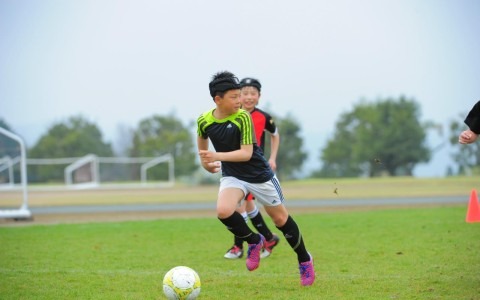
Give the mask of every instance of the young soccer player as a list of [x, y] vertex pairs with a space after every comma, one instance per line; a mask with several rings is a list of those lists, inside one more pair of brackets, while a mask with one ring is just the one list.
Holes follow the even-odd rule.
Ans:
[[[280, 140], [280, 135], [273, 119], [268, 113], [256, 108], [259, 102], [261, 91], [261, 84], [256, 78], [245, 78], [240, 81], [241, 90], [240, 99], [243, 108], [251, 114], [255, 131], [257, 143], [264, 153], [265, 135], [266, 130], [270, 133], [271, 141], [271, 149], [270, 153], [269, 164], [274, 172], [276, 169], [276, 158], [278, 151]], [[253, 194], [248, 194], [237, 209], [237, 210], [247, 222], [249, 217], [252, 223], [258, 231], [265, 237], [266, 241], [261, 254], [261, 258], [266, 258], [272, 253], [273, 249], [279, 242], [279, 237], [270, 230], [265, 222], [261, 213], [255, 204]], [[243, 240], [234, 235], [234, 244], [226, 253], [224, 257], [230, 259], [235, 259], [243, 257]]]
[[[202, 114], [197, 120], [197, 141], [200, 159], [203, 168], [212, 173], [222, 171], [216, 209], [219, 220], [225, 225], [228, 230], [248, 243], [246, 266], [249, 271], [257, 269], [260, 263], [260, 253], [266, 239], [260, 234], [254, 233], [248, 226], [240, 214], [235, 210], [238, 204], [250, 191], [264, 206], [266, 211], [278, 229], [283, 233], [285, 238], [296, 254], [299, 265], [301, 284], [305, 286], [313, 284], [315, 277], [313, 258], [307, 250], [297, 224], [289, 214], [285, 206], [281, 188], [277, 179], [256, 142], [252, 120], [250, 114], [241, 108], [240, 97], [240, 85], [238, 80], [232, 73], [225, 71], [214, 75], [209, 85], [210, 94], [215, 104], [214, 108]], [[213, 145], [216, 151], [209, 151], [209, 139]]]
[[480, 132], [480, 101], [478, 101], [472, 108], [468, 114], [464, 122], [469, 128], [469, 129], [462, 132], [459, 136], [459, 143], [464, 144], [468, 144], [472, 143], [476, 141]]

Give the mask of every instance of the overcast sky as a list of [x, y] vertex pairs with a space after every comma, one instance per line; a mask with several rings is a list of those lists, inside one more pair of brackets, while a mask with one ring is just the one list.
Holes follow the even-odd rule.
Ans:
[[[103, 0], [0, 0], [0, 116], [31, 146], [54, 124], [80, 114], [97, 124], [107, 140], [115, 145], [121, 144], [121, 128], [134, 128], [140, 120], [156, 114], [174, 113], [187, 124], [214, 104], [208, 94], [208, 83], [214, 72], [228, 69], [240, 78], [250, 76], [259, 78], [263, 86], [260, 106], [280, 116], [290, 113], [299, 121], [310, 157], [310, 168], [317, 167], [319, 150], [332, 135], [339, 115], [350, 110], [359, 100], [374, 101], [380, 98], [405, 96], [420, 102], [423, 121], [431, 120], [445, 125], [452, 119], [463, 121], [464, 115], [480, 97], [480, 0], [415, 0], [313, 1], [257, 0], [235, 1], [209, 0], [168, 1], [160, 0], [123, 1]], [[421, 166], [415, 170], [416, 176], [443, 176], [448, 162], [448, 146], [436, 152], [430, 164]], [[430, 134], [429, 145], [434, 147], [449, 137]]]

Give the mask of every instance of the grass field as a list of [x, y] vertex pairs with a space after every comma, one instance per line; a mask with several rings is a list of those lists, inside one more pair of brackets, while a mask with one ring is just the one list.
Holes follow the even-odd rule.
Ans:
[[[161, 281], [166, 271], [177, 265], [186, 265], [196, 269], [202, 280], [201, 299], [480, 299], [480, 223], [465, 224], [466, 205], [471, 189], [480, 189], [478, 179], [471, 177], [462, 177], [437, 179], [405, 178], [311, 180], [283, 183], [284, 193], [289, 201], [315, 199], [370, 199], [394, 197], [458, 196], [465, 198], [465, 205], [415, 208], [381, 208], [351, 211], [294, 211], [293, 215], [300, 226], [308, 247], [316, 261], [317, 280], [313, 287], [300, 287], [295, 256], [283, 239], [271, 257], [263, 260], [259, 269], [253, 272], [247, 272], [244, 259], [234, 261], [224, 260], [223, 255], [233, 239], [212, 213], [208, 218], [197, 215], [179, 215], [182, 219], [173, 219], [174, 212], [168, 218], [158, 217], [153, 220], [127, 221], [100, 222], [100, 214], [89, 216], [79, 224], [64, 224], [44, 225], [36, 221], [18, 226], [6, 221], [0, 228], [0, 299], [163, 299]], [[66, 205], [195, 202], [214, 201], [218, 186], [193, 187], [179, 185], [166, 189], [81, 190], [77, 191], [61, 190], [52, 191], [34, 188], [29, 191], [29, 202], [32, 207]], [[0, 205], [19, 203], [18, 192], [1, 192]], [[67, 223], [80, 216], [66, 216]]]
[[317, 280], [312, 287], [301, 287], [294, 253], [283, 239], [270, 258], [262, 260], [260, 268], [253, 272], [247, 271], [244, 259], [229, 262], [222, 257], [232, 238], [217, 219], [211, 218], [179, 219], [164, 219], [149, 221], [43, 225], [15, 227], [0, 227], [0, 299], [163, 299], [161, 281], [166, 271], [175, 265], [188, 265], [198, 272], [202, 281], [202, 291], [199, 299], [425, 299], [480, 299], [480, 223], [465, 223], [465, 206], [418, 208], [294, 215], [301, 229], [309, 249], [315, 257]]

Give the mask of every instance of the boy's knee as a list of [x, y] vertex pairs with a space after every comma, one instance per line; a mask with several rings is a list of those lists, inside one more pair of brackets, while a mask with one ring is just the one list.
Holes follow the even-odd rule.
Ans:
[[272, 217], [272, 221], [273, 221], [276, 227], [282, 227], [287, 222], [288, 216], [289, 215], [284, 215], [283, 214], [276, 216]]
[[289, 215], [288, 211], [287, 211], [283, 205], [278, 205], [280, 206], [270, 207], [265, 207], [269, 215], [276, 227], [281, 227], [287, 222]]
[[232, 210], [225, 208], [217, 208], [217, 217], [221, 219], [223, 219], [227, 218], [233, 214], [235, 210], [232, 211]]

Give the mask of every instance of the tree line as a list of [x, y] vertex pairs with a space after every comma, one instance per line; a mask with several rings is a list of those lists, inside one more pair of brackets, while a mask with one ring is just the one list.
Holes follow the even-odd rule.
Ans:
[[[434, 150], [427, 145], [427, 136], [430, 130], [438, 130], [441, 126], [433, 122], [420, 120], [420, 105], [413, 99], [400, 97], [381, 99], [373, 102], [361, 101], [353, 105], [351, 110], [341, 114], [335, 124], [335, 130], [323, 148], [319, 150], [318, 158], [322, 166], [308, 175], [312, 177], [346, 177], [411, 176], [417, 164], [429, 162]], [[196, 136], [189, 130], [195, 123], [185, 124], [173, 114], [165, 115], [155, 114], [140, 121], [137, 126], [124, 136], [125, 154], [131, 157], [152, 157], [170, 153], [175, 157], [175, 176], [190, 176], [199, 169], [195, 142]], [[28, 151], [28, 158], [50, 158], [79, 157], [89, 154], [106, 157], [115, 156], [111, 143], [106, 142], [99, 127], [82, 116], [73, 116], [66, 120], [52, 125]], [[281, 135], [281, 144], [277, 158], [277, 174], [281, 180], [296, 179], [308, 157], [301, 134], [301, 123], [293, 116], [289, 114], [283, 117], [273, 115]], [[451, 155], [456, 165], [449, 168], [445, 175], [468, 174], [478, 172], [480, 163], [479, 143], [466, 146], [457, 144], [458, 134], [464, 126], [462, 117], [450, 122], [448, 141], [455, 150]], [[17, 144], [5, 137], [0, 135], [0, 159], [5, 156], [13, 157], [18, 155]], [[62, 171], [44, 168], [35, 171], [35, 181], [43, 182], [56, 178], [63, 178]], [[13, 131], [5, 120], [0, 119], [0, 127]], [[165, 177], [164, 171], [157, 170], [153, 177]], [[269, 152], [269, 141], [267, 140], [265, 150], [268, 158]]]

